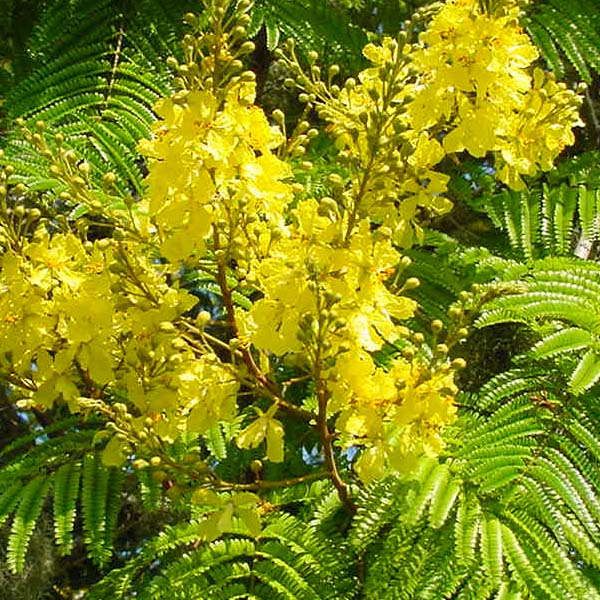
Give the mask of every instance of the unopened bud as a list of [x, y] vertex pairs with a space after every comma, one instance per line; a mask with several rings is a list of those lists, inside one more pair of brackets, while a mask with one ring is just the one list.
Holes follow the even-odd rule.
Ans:
[[172, 333], [176, 331], [176, 329], [173, 323], [169, 321], [162, 321], [159, 326], [159, 330], [164, 333]]
[[248, 54], [254, 52], [255, 48], [255, 44], [254, 43], [250, 41], [246, 41], [241, 45], [239, 50], [240, 54]]
[[64, 157], [67, 161], [73, 163], [76, 159], [76, 155], [75, 153], [71, 148], [64, 153]]
[[194, 13], [188, 12], [183, 17], [185, 22], [189, 25], [193, 27], [197, 25], [198, 19], [197, 21], [197, 17]]
[[285, 115], [283, 111], [279, 109], [275, 109], [272, 113], [273, 118], [276, 123], [282, 125], [285, 121]]
[[419, 287], [420, 283], [419, 279], [415, 277], [410, 277], [412, 278], [407, 279], [403, 286], [401, 291], [406, 291], [414, 289], [418, 287]]
[[463, 310], [459, 307], [455, 306], [452, 306], [448, 311], [448, 315], [453, 319], [459, 319], [463, 314]]

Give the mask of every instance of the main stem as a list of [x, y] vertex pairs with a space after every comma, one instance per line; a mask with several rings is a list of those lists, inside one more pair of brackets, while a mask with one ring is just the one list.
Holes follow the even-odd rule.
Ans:
[[325, 462], [329, 477], [337, 491], [340, 500], [350, 514], [356, 514], [356, 507], [350, 495], [347, 485], [340, 475], [337, 465], [333, 445], [334, 435], [328, 427], [327, 420], [328, 391], [322, 383], [322, 380], [318, 380], [318, 387], [317, 391], [318, 399], [318, 407], [317, 428], [322, 445]]
[[[242, 359], [246, 365], [250, 374], [254, 379], [278, 404], [282, 408], [292, 415], [303, 420], [312, 420], [316, 416], [311, 412], [295, 405], [282, 398], [280, 391], [276, 383], [272, 381], [264, 374], [256, 363], [248, 346], [243, 346], [238, 349]], [[222, 296], [223, 302], [227, 315], [227, 320], [234, 337], [238, 338], [239, 332], [235, 316], [234, 306], [232, 292], [227, 282], [226, 266], [221, 260], [217, 260], [217, 277]], [[215, 250], [220, 249], [219, 235], [215, 226], [214, 231]]]

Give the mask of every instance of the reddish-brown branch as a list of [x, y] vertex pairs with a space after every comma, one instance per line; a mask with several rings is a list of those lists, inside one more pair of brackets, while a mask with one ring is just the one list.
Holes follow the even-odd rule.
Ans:
[[317, 419], [317, 429], [322, 443], [325, 462], [330, 478], [335, 488], [342, 503], [351, 515], [356, 513], [356, 506], [351, 497], [347, 485], [340, 475], [337, 465], [333, 446], [334, 434], [331, 432], [327, 423], [327, 414], [328, 392], [324, 385], [319, 385], [317, 392], [319, 413]]
[[[238, 350], [243, 361], [246, 365], [251, 376], [268, 395], [274, 399], [282, 409], [286, 410], [290, 414], [303, 420], [314, 420], [315, 416], [312, 412], [301, 408], [284, 399], [276, 383], [269, 379], [261, 370], [256, 363], [250, 349], [246, 346], [241, 346]], [[234, 337], [239, 337], [239, 330], [236, 322], [232, 290], [227, 283], [226, 268], [222, 261], [217, 261], [217, 277], [224, 305], [226, 311], [228, 324]], [[220, 249], [218, 232], [214, 227], [215, 250]]]
[[231, 483], [224, 481], [219, 481], [215, 486], [215, 490], [225, 491], [229, 490], [236, 491], [270, 489], [282, 487], [288, 487], [314, 480], [323, 479], [330, 475], [327, 471], [323, 470], [292, 478], [280, 480], [258, 480], [254, 482], [246, 484]]

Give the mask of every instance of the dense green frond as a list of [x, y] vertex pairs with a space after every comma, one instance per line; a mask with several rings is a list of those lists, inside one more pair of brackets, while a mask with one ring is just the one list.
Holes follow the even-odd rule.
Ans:
[[24, 565], [26, 552], [38, 518], [41, 512], [50, 484], [49, 478], [40, 476], [31, 480], [25, 487], [20, 495], [18, 508], [16, 510], [9, 537], [7, 557], [9, 565], [12, 571], [17, 573], [22, 571]]
[[548, 259], [533, 263], [531, 271], [518, 279], [508, 283], [517, 291], [509, 295], [499, 296], [487, 304], [476, 322], [476, 326], [483, 327], [493, 324], [515, 321], [528, 324], [541, 338], [532, 348], [531, 357], [538, 360], [566, 357], [561, 363], [562, 367], [568, 369], [568, 387], [573, 394], [580, 394], [594, 385], [600, 377], [600, 358], [596, 351], [600, 329], [600, 269], [597, 264], [575, 259]]
[[540, 369], [526, 368], [515, 368], [500, 374], [490, 379], [481, 389], [479, 393], [473, 400], [476, 409], [481, 410], [497, 409], [506, 403], [507, 399], [513, 398], [519, 395], [532, 395], [547, 385], [544, 375], [548, 374], [544, 370]]
[[583, 187], [570, 187], [565, 184], [550, 188], [545, 184], [538, 190], [533, 189], [520, 192], [506, 191], [490, 198], [485, 204], [486, 211], [496, 226], [507, 234], [513, 251], [519, 256], [528, 260], [549, 254], [564, 255], [571, 254], [574, 248], [574, 229], [578, 222], [575, 217], [578, 207], [583, 218], [590, 243], [596, 242], [597, 234], [591, 228], [591, 224], [598, 219], [598, 210], [595, 204], [595, 190], [588, 190]]
[[544, 358], [553, 356], [558, 354], [580, 350], [589, 347], [593, 342], [592, 334], [588, 331], [578, 328], [566, 328], [548, 336], [536, 344], [532, 349], [533, 356], [537, 358]]
[[[447, 464], [435, 464], [434, 460], [424, 462], [424, 469], [420, 470], [420, 488], [414, 499], [411, 499], [408, 510], [402, 516], [403, 520], [409, 524], [413, 524], [419, 521], [424, 514], [428, 506], [438, 502], [438, 498], [445, 495], [450, 479], [450, 473]], [[423, 471], [427, 471], [427, 475], [423, 477]]]
[[517, 192], [506, 190], [487, 201], [485, 206], [488, 214], [495, 226], [505, 231], [513, 248], [520, 250], [527, 259], [532, 258], [540, 224], [540, 197], [526, 190], [522, 192]]
[[[475, 211], [483, 210], [498, 230], [502, 231], [509, 243], [509, 248], [496, 248], [496, 252], [522, 260], [538, 259], [548, 256], [576, 256], [586, 259], [596, 256], [599, 242], [600, 204], [600, 174], [597, 151], [590, 151], [565, 160], [540, 180], [530, 184], [527, 189], [520, 191], [508, 190], [484, 195], [481, 199], [466, 199]], [[497, 231], [482, 235], [482, 241], [492, 247], [497, 245]]]
[[137, 473], [137, 478], [139, 486], [139, 491], [143, 507], [147, 510], [151, 512], [158, 508], [162, 497], [163, 491], [161, 482], [152, 476], [152, 473], [148, 470], [142, 470]]
[[567, 422], [565, 426], [569, 431], [592, 455], [597, 462], [600, 462], [600, 449], [599, 432], [586, 414], [582, 412], [576, 412], [576, 418]]
[[[360, 553], [380, 536], [382, 531], [391, 522], [398, 518], [405, 503], [398, 503], [398, 499], [404, 491], [405, 485], [403, 481], [389, 478], [375, 483], [367, 490], [361, 491], [358, 500], [358, 507], [349, 538], [353, 547]], [[435, 460], [422, 466], [431, 470], [435, 464]]]
[[300, 598], [340, 600], [353, 597], [354, 582], [343, 572], [349, 567], [345, 557], [335, 553], [318, 534], [304, 523], [288, 515], [280, 514], [272, 518], [259, 537], [255, 539], [236, 535], [210, 542], [204, 540], [203, 530], [196, 523], [168, 528], [159, 536], [145, 545], [140, 556], [135, 557], [122, 569], [114, 570], [90, 592], [90, 598], [125, 598], [134, 594], [138, 597], [158, 600], [168, 593], [169, 597], [190, 600], [194, 598], [231, 598], [250, 597], [262, 600], [277, 598], [294, 599]]
[[591, 82], [593, 73], [600, 74], [600, 11], [595, 0], [574, 0], [570, 2], [563, 2], [559, 0], [550, 0], [546, 2], [534, 3], [525, 21], [525, 25], [532, 37], [539, 45], [540, 51], [550, 67], [555, 70], [559, 78], [564, 73], [562, 62], [563, 60], [574, 69], [582, 80]]
[[71, 550], [73, 546], [73, 529], [76, 513], [76, 503], [79, 496], [79, 488], [81, 472], [81, 464], [78, 462], [69, 462], [60, 467], [57, 471], [54, 478], [54, 505], [53, 503], [55, 537], [62, 554], [68, 554]]
[[248, 32], [254, 36], [263, 26], [266, 30], [268, 50], [274, 50], [281, 34], [296, 41], [302, 52], [306, 53], [312, 50], [318, 51], [326, 61], [346, 64], [354, 59], [354, 69], [360, 65], [361, 51], [367, 40], [366, 32], [352, 22], [348, 14], [340, 5], [321, 0], [310, 0], [304, 3], [299, 3], [292, 0], [262, 0], [255, 2], [252, 14], [252, 21]]
[[5, 461], [10, 460], [11, 455], [22, 452], [29, 449], [28, 447], [41, 440], [49, 441], [49, 438], [58, 432], [72, 431], [79, 421], [76, 417], [70, 417], [56, 420], [43, 428], [43, 434], [36, 428], [32, 431], [15, 439], [12, 443], [5, 445], [0, 452], [0, 460]]
[[0, 497], [0, 524], [3, 524], [12, 513], [19, 502], [23, 488], [20, 482], [15, 481], [10, 486], [6, 486]]
[[538, 401], [548, 388], [550, 374], [521, 369], [492, 380], [483, 395], [485, 407], [494, 411], [482, 418], [478, 403], [471, 401], [461, 418], [462, 437], [450, 451], [448, 460], [424, 468], [424, 462], [414, 475], [388, 485], [378, 484], [361, 500], [353, 531], [360, 533], [364, 507], [376, 508], [375, 499], [385, 497], [389, 503], [408, 507], [384, 519], [374, 535], [362, 534], [360, 538], [368, 567], [365, 589], [366, 597], [407, 599], [494, 598], [521, 598], [574, 600], [582, 597], [600, 598], [600, 593], [594, 583], [600, 559], [600, 533], [599, 529], [600, 479], [597, 456], [587, 450], [584, 440], [597, 437], [596, 429], [575, 410], [558, 408], [558, 399], [548, 396]]
[[117, 499], [120, 489], [120, 481], [124, 475], [117, 469], [104, 467], [99, 456], [89, 454], [84, 457], [83, 467], [81, 501], [82, 507], [84, 538], [90, 556], [94, 562], [101, 566], [109, 560], [111, 553], [111, 546], [110, 541], [115, 522], [116, 512], [118, 508]]
[[544, 58], [549, 69], [554, 72], [557, 78], [563, 78], [565, 75], [565, 65], [558, 45], [544, 24], [537, 19], [530, 19], [527, 23], [527, 31], [533, 41]]
[[[182, 26], [181, 17], [184, 12], [198, 5], [188, 0], [178, 0], [165, 8], [155, 0], [127, 3], [104, 0], [91, 4], [82, 0], [48, 3], [29, 43], [34, 62], [32, 72], [11, 89], [3, 108], [9, 121], [19, 116], [29, 122], [44, 121], [53, 132], [64, 135], [67, 145], [73, 148], [93, 166], [92, 172], [99, 182], [103, 172], [112, 171], [118, 175], [117, 186], [122, 192], [140, 193], [142, 189], [142, 172], [136, 146], [138, 140], [150, 134], [149, 126], [155, 119], [152, 107], [158, 98], [168, 93], [170, 76], [165, 63], [165, 56], [180, 54], [178, 41]], [[25, 183], [39, 187], [44, 171], [36, 162], [35, 153], [23, 147], [18, 135], [9, 138], [5, 146], [8, 160], [20, 166]], [[47, 180], [44, 187], [60, 194], [61, 188]]]
[[75, 457], [79, 456], [90, 447], [91, 441], [95, 432], [91, 430], [73, 430], [60, 436], [45, 438], [43, 430], [37, 432], [37, 444], [28, 448], [26, 453], [22, 453], [11, 460], [0, 470], [0, 486], [4, 489], [9, 488], [14, 482], [25, 482], [37, 476], [41, 472], [50, 473], [70, 460], [71, 456]]

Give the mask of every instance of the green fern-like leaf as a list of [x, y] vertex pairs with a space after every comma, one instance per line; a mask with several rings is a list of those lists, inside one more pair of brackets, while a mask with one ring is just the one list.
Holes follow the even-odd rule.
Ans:
[[[41, 120], [54, 132], [64, 135], [66, 145], [73, 148], [92, 165], [92, 179], [99, 185], [103, 174], [110, 170], [117, 174], [117, 186], [122, 193], [141, 194], [143, 171], [136, 148], [138, 139], [150, 136], [150, 125], [155, 119], [152, 108], [157, 99], [170, 91], [170, 77], [164, 61], [165, 56], [180, 54], [178, 38], [182, 28], [181, 15], [195, 6], [191, 0], [177, 0], [165, 8], [156, 0], [144, 0], [131, 4], [103, 0], [91, 4], [82, 0], [70, 2], [50, 2], [46, 4], [40, 22], [29, 41], [29, 49], [33, 57], [33, 71], [10, 90], [3, 107], [9, 121], [21, 116], [30, 124]], [[20, 180], [39, 189], [61, 193], [60, 185], [45, 176], [32, 148], [25, 148], [18, 132], [12, 132], [4, 142], [8, 161], [20, 167]]]
[[[302, 598], [339, 600], [353, 598], [353, 582], [344, 576], [345, 565], [342, 557], [336, 556], [315, 531], [311, 531], [306, 524], [288, 515], [276, 515], [257, 539], [234, 535], [208, 543], [203, 538], [203, 531], [197, 522], [169, 528], [143, 548], [142, 553], [121, 569], [114, 570], [89, 593], [90, 598], [123, 598], [134, 594], [139, 597], [158, 600], [168, 593], [169, 597], [188, 600], [195, 598], [238, 598], [245, 597], [267, 600], [278, 598], [293, 599]], [[150, 564], [159, 563], [158, 572], [149, 570]]]
[[544, 358], [563, 353], [575, 351], [587, 348], [593, 343], [593, 337], [591, 333], [579, 328], [566, 328], [548, 336], [538, 343], [532, 349], [532, 354], [537, 358]]
[[73, 529], [76, 513], [76, 504], [79, 493], [81, 466], [78, 462], [69, 462], [60, 467], [57, 471], [54, 478], [54, 521], [55, 537], [62, 554], [68, 554], [71, 550], [73, 546]]
[[111, 470], [103, 466], [99, 455], [88, 454], [84, 457], [83, 464], [82, 489], [81, 499], [83, 516], [84, 538], [90, 556], [94, 562], [101, 566], [105, 564], [110, 557], [111, 551], [107, 543], [107, 537], [110, 533], [110, 529], [107, 523], [107, 502], [109, 491], [111, 487]]
[[340, 5], [320, 0], [311, 0], [303, 4], [288, 0], [264, 0], [255, 3], [251, 32], [258, 32], [261, 26], [265, 26], [267, 37], [267, 45], [270, 50], [275, 47], [281, 35], [294, 38], [302, 52], [317, 50], [326, 60], [340, 62], [344, 64], [354, 61], [350, 66], [359, 67], [361, 51], [367, 40], [366, 33], [352, 22]]
[[569, 380], [569, 387], [574, 394], [579, 394], [588, 389], [597, 382], [600, 377], [600, 358], [594, 350], [588, 350], [578, 363]]
[[574, 353], [580, 353], [573, 365], [568, 367], [566, 362], [560, 363], [570, 370], [568, 385], [571, 392], [578, 396], [594, 385], [600, 377], [600, 363], [596, 351], [600, 329], [600, 285], [597, 280], [600, 273], [597, 265], [575, 259], [549, 259], [533, 263], [532, 270], [519, 281], [509, 282], [518, 291], [518, 284], [527, 285], [520, 292], [498, 297], [487, 303], [475, 325], [484, 326], [512, 321], [526, 323], [541, 335], [541, 339], [532, 347], [531, 356], [537, 359], [559, 358], [564, 355], [571, 358]]
[[534, 5], [525, 21], [525, 25], [540, 49], [549, 66], [557, 70], [557, 76], [564, 72], [559, 68], [563, 61], [570, 65], [584, 81], [591, 81], [593, 72], [600, 73], [600, 37], [598, 25], [600, 21], [600, 15], [597, 4], [591, 0], [576, 0], [566, 3], [555, 0]]
[[[406, 499], [407, 508], [385, 523], [374, 537], [365, 537], [365, 557], [375, 559], [369, 565], [365, 587], [367, 597], [418, 599], [490, 598], [573, 599], [600, 596], [593, 580], [600, 554], [598, 519], [600, 483], [595, 455], [585, 449], [584, 440], [597, 437], [596, 429], [578, 411], [554, 408], [561, 405], [548, 400], [550, 408], [539, 406], [534, 398], [548, 388], [550, 374], [535, 370], [527, 377], [527, 368], [516, 369], [518, 384], [511, 387], [509, 375], [497, 377], [500, 387], [492, 381], [485, 392], [485, 404], [492, 412], [481, 419], [477, 402], [471, 400], [461, 418], [463, 435], [449, 451], [451, 459], [431, 468], [386, 488], [396, 494], [401, 507]], [[450, 493], [452, 498], [451, 519], [439, 519], [436, 506], [446, 505], [445, 496]], [[381, 496], [381, 489], [374, 489], [373, 497]], [[562, 410], [560, 420], [555, 417], [555, 410]], [[369, 506], [368, 495], [363, 501]]]
[[48, 477], [39, 476], [31, 480], [22, 491], [10, 532], [7, 556], [10, 569], [15, 573], [22, 572], [24, 565], [26, 552], [38, 518], [40, 514], [51, 482]]

